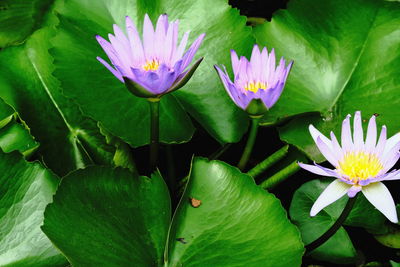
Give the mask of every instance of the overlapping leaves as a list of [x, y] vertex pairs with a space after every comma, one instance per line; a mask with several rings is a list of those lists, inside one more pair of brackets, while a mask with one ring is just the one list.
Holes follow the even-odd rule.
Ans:
[[216, 63], [222, 63], [229, 65], [229, 49], [235, 49], [242, 54], [250, 51], [253, 39], [250, 35], [250, 29], [245, 26], [245, 19], [239, 16], [238, 11], [230, 8], [224, 0], [188, 1], [160, 0], [149, 3], [145, 1], [113, 0], [88, 1], [66, 0], [64, 5], [57, 9], [60, 20], [57, 34], [52, 42], [54, 46], [52, 53], [55, 59], [56, 70], [54, 75], [61, 81], [65, 94], [75, 99], [80, 105], [83, 111], [99, 121], [115, 135], [134, 146], [147, 145], [149, 138], [149, 108], [146, 100], [135, 97], [106, 69], [96, 60], [96, 56], [103, 56], [104, 52], [93, 37], [98, 34], [106, 38], [114, 23], [124, 28], [125, 16], [129, 15], [138, 25], [142, 24], [144, 14], [148, 13], [154, 21], [161, 13], [167, 13], [171, 20], [180, 19], [180, 36], [185, 31], [191, 30], [190, 41], [203, 32], [208, 34], [196, 56], [204, 56], [205, 59], [188, 84], [174, 94], [162, 98], [160, 110], [160, 136], [162, 142], [173, 143], [188, 141], [192, 136], [194, 129], [189, 118], [184, 109], [197, 120], [212, 135], [222, 143], [238, 141], [246, 130], [247, 120], [244, 114], [236, 108], [224, 91], [212, 66]]
[[47, 170], [40, 163], [27, 163], [17, 151], [10, 154], [6, 154], [0, 151], [0, 242], [0, 266], [46, 266], [50, 267], [67, 266], [67, 261], [52, 244], [40, 229], [43, 219], [44, 210], [47, 204], [51, 201], [52, 197], [56, 190], [59, 180], [56, 176]]
[[296, 118], [280, 129], [280, 135], [282, 139], [299, 147], [315, 160], [323, 160], [314, 148], [313, 141], [307, 133], [307, 125], [312, 123], [326, 133], [333, 129], [338, 129], [346, 114], [354, 114], [354, 110], [361, 110], [364, 118], [368, 118], [373, 114], [379, 114], [378, 124], [387, 124], [390, 134], [400, 130], [397, 120], [400, 115], [399, 98], [394, 97], [400, 91], [400, 27], [400, 3], [377, 0], [330, 0], [326, 1], [310, 0], [293, 0], [288, 5], [287, 10], [281, 10], [274, 14], [272, 21], [258, 27], [254, 31], [258, 43], [275, 48], [279, 54], [295, 61], [285, 91], [275, 107], [271, 111], [268, 119], [272, 121], [307, 112], [319, 112], [321, 115], [313, 115]]
[[[108, 266], [131, 266], [132, 262], [139, 266], [238, 266], [245, 262], [247, 266], [300, 266], [303, 249], [298, 230], [287, 220], [286, 214], [279, 201], [273, 196], [255, 185], [249, 176], [240, 173], [238, 169], [221, 162], [195, 158], [187, 187], [172, 221], [165, 258], [162, 254], [166, 243], [170, 217], [170, 207], [167, 188], [159, 174], [153, 175], [151, 179], [134, 175], [127, 170], [102, 167], [92, 167], [72, 173], [63, 179], [52, 204], [47, 207], [43, 230], [75, 266], [96, 266], [106, 261]], [[191, 204], [193, 197], [199, 202], [195, 205]]]

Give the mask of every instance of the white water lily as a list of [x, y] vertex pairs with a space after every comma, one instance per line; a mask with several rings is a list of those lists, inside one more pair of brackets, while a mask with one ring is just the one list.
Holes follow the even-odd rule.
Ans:
[[314, 216], [323, 209], [346, 194], [351, 198], [361, 191], [369, 202], [373, 205], [388, 218], [391, 222], [396, 223], [398, 222], [395, 203], [388, 189], [381, 181], [386, 181], [400, 179], [400, 170], [393, 170], [388, 172], [398, 160], [400, 156], [400, 132], [388, 139], [386, 136], [386, 127], [383, 126], [377, 142], [377, 136], [376, 117], [372, 116], [369, 121], [366, 138], [364, 142], [361, 114], [360, 111], [356, 111], [354, 119], [354, 129], [352, 137], [350, 123], [350, 115], [347, 116], [342, 125], [341, 142], [341, 146], [332, 131], [329, 139], [311, 125], [309, 127], [310, 132], [318, 148], [323, 155], [335, 168], [334, 170], [320, 166], [314, 163], [314, 165], [299, 163], [300, 167], [316, 174], [326, 176], [337, 178], [323, 191], [314, 204], [309, 215]]

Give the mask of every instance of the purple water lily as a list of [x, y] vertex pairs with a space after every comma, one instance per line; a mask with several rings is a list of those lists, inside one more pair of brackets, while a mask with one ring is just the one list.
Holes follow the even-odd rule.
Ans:
[[[264, 113], [276, 103], [282, 92], [288, 75], [293, 63], [293, 60], [286, 67], [285, 59], [281, 58], [278, 66], [276, 68], [274, 48], [269, 54], [265, 46], [260, 53], [260, 50], [257, 44], [253, 48], [250, 62], [243, 55], [239, 58], [234, 50], [231, 50], [231, 58], [234, 75], [234, 82], [231, 81], [224, 65], [223, 70], [215, 64], [215, 67], [224, 86], [229, 95], [236, 105], [250, 114], [257, 115], [262, 115], [257, 113]], [[260, 105], [254, 109], [250, 107], [252, 100], [258, 100]]]
[[109, 58], [113, 67], [100, 57], [96, 58], [121, 81], [125, 83], [128, 89], [134, 94], [140, 97], [153, 98], [158, 98], [167, 93], [178, 89], [184, 85], [190, 78], [200, 63], [202, 58], [189, 67], [205, 35], [201, 34], [194, 42], [186, 52], [185, 51], [189, 36], [189, 32], [185, 32], [178, 46], [178, 31], [179, 21], [169, 22], [166, 14], [159, 16], [155, 30], [147, 14], [144, 19], [143, 34], [143, 43], [135, 26], [129, 16], [126, 17], [126, 25], [127, 37], [118, 26], [114, 24], [114, 35], [110, 34], [108, 35], [110, 42], [99, 36], [95, 37]]
[[383, 126], [377, 142], [377, 134], [376, 119], [374, 115], [369, 119], [367, 134], [364, 143], [361, 113], [357, 111], [354, 118], [354, 132], [352, 138], [350, 123], [350, 115], [347, 116], [342, 125], [341, 142], [341, 147], [333, 132], [330, 133], [330, 140], [310, 124], [309, 130], [317, 146], [326, 159], [336, 168], [333, 170], [315, 164], [311, 165], [299, 163], [300, 167], [316, 174], [325, 176], [329, 176], [337, 178], [324, 190], [314, 204], [309, 215], [314, 216], [320, 211], [346, 194], [352, 199], [360, 190], [371, 204], [384, 214], [390, 221], [397, 223], [398, 221], [395, 204], [391, 195], [387, 187], [380, 181], [400, 179], [400, 170], [394, 170], [388, 172], [398, 160], [400, 156], [400, 132], [388, 139], [386, 137], [386, 127]]

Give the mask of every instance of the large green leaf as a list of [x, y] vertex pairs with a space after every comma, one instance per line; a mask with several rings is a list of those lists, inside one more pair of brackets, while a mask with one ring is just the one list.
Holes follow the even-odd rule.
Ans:
[[188, 184], [174, 217], [169, 239], [168, 266], [275, 266], [300, 266], [303, 249], [298, 230], [290, 223], [285, 212], [278, 199], [256, 185], [250, 176], [243, 174], [236, 168], [219, 161], [209, 161], [205, 159], [198, 158], [194, 160]]
[[171, 20], [180, 19], [180, 36], [185, 31], [191, 30], [191, 42], [201, 33], [206, 32], [206, 37], [196, 57], [204, 56], [205, 60], [201, 64], [188, 84], [183, 88], [172, 94], [162, 98], [160, 112], [160, 137], [162, 142], [171, 143], [189, 141], [194, 130], [189, 118], [180, 104], [205, 127], [208, 132], [221, 142], [237, 142], [246, 130], [247, 118], [231, 101], [225, 92], [212, 65], [220, 62], [230, 66], [229, 49], [237, 49], [240, 54], [249, 53], [253, 39], [245, 25], [245, 18], [239, 16], [238, 11], [230, 8], [226, 0], [178, 1], [157, 0], [149, 2], [137, 0], [65, 0], [65, 5], [57, 9], [60, 20], [59, 30], [52, 42], [55, 48], [51, 52], [55, 59], [56, 70], [55, 75], [62, 83], [65, 94], [73, 98], [80, 104], [83, 111], [99, 121], [115, 135], [134, 146], [143, 145], [149, 143], [149, 108], [146, 100], [135, 97], [105, 68], [96, 60], [96, 56], [107, 58], [94, 37], [97, 33], [105, 38], [112, 30], [114, 22], [124, 29], [125, 16], [129, 15], [140, 27], [145, 13], [149, 13], [154, 22], [161, 13], [168, 13]]
[[0, 3], [0, 49], [10, 45], [15, 45], [22, 42], [32, 33], [35, 28], [39, 26], [45, 14], [54, 0], [32, 0], [28, 1], [24, 0], [2, 0]]
[[49, 40], [54, 32], [49, 26], [35, 32], [23, 46], [5, 48], [0, 54], [1, 71], [0, 76], [0, 95], [8, 104], [12, 105], [30, 128], [32, 134], [41, 144], [39, 151], [47, 165], [58, 174], [63, 175], [74, 169], [83, 167], [89, 164], [98, 163], [106, 164], [112, 162], [113, 148], [105, 143], [105, 139], [100, 133], [96, 122], [82, 114], [78, 106], [61, 94], [58, 80], [51, 75], [53, 70], [52, 59], [47, 50], [50, 46]]
[[310, 152], [313, 141], [307, 133], [310, 120], [318, 128], [322, 128], [326, 134], [331, 130], [338, 130], [341, 122], [348, 113], [353, 114], [357, 110], [361, 110], [365, 120], [375, 113], [380, 114], [378, 124], [387, 124], [390, 134], [400, 130], [397, 120], [400, 115], [400, 99], [394, 96], [398, 94], [400, 87], [400, 27], [400, 3], [380, 0], [293, 0], [288, 5], [287, 10], [281, 10], [274, 14], [272, 21], [255, 28], [254, 32], [257, 42], [270, 48], [275, 47], [277, 53], [288, 59], [293, 59], [295, 63], [282, 96], [270, 113], [266, 123], [282, 118], [306, 112], [320, 112], [321, 116], [304, 117], [300, 120], [293, 120], [279, 131], [282, 139], [301, 148], [313, 159], [322, 160], [318, 153]]
[[20, 151], [23, 155], [28, 156], [34, 152], [38, 147], [39, 145], [30, 134], [28, 129], [23, 125], [17, 122], [16, 119], [18, 115], [12, 107], [8, 105], [0, 98], [0, 148], [6, 153], [14, 151]]
[[81, 170], [75, 171], [64, 177], [52, 203], [46, 209], [43, 230], [52, 241], [63, 253], [74, 266], [161, 266], [162, 258], [171, 214], [168, 190], [160, 174], [153, 174], [151, 178], [137, 176], [126, 169], [94, 166]]
[[40, 226], [43, 221], [43, 213], [47, 204], [51, 201], [53, 195], [56, 190], [59, 179], [50, 172], [37, 163], [27, 163], [19, 153], [15, 153], [6, 154], [0, 151], [0, 242], [0, 266], [47, 266], [51, 267], [68, 265], [65, 259], [42, 232]]
[[[290, 215], [301, 231], [304, 242], [308, 244], [320, 237], [335, 222], [342, 212], [348, 198], [349, 197], [345, 196], [339, 200], [323, 209], [316, 217], [310, 217], [310, 211], [312, 206], [318, 197], [331, 181], [329, 178], [322, 180], [313, 180], [302, 185], [295, 193], [292, 200], [290, 208]], [[347, 263], [356, 261], [356, 252], [348, 235], [345, 229], [342, 226], [328, 241], [313, 251], [310, 255], [316, 258], [336, 263]], [[388, 228], [384, 225], [385, 217], [370, 204], [360, 192], [360, 194], [352, 210], [344, 224], [346, 225], [362, 227], [374, 233], [384, 233]]]

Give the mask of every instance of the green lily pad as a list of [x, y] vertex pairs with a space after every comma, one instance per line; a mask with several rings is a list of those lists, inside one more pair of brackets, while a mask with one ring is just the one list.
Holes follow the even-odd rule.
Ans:
[[[238, 169], [221, 162], [195, 158], [188, 186], [180, 203], [167, 238], [168, 227], [170, 220], [170, 202], [166, 185], [158, 173], [150, 178], [137, 176], [125, 169], [94, 166], [73, 172], [64, 177], [52, 203], [46, 208], [43, 230], [74, 266], [97, 266], [107, 262], [107, 266], [131, 266], [133, 262], [138, 266], [210, 266], [238, 266], [244, 262], [250, 266], [300, 266], [304, 249], [297, 229], [287, 218], [286, 212], [276, 198], [256, 185], [250, 176], [240, 173]], [[165, 240], [169, 240], [167, 248]]]
[[[2, 68], [0, 75], [0, 96], [17, 111], [22, 120], [29, 126], [31, 134], [42, 144], [37, 151], [43, 156], [44, 163], [59, 175], [63, 175], [71, 171], [94, 163], [103, 164], [112, 164], [114, 148], [106, 144], [106, 140], [100, 133], [95, 121], [83, 115], [78, 106], [69, 99], [62, 95], [58, 80], [52, 76], [53, 66], [52, 59], [47, 50], [50, 46], [49, 40], [53, 34], [53, 29], [49, 26], [36, 31], [22, 46], [14, 47], [9, 47], [0, 52], [0, 64]], [[52, 26], [51, 17], [46, 22]]]
[[40, 24], [46, 12], [47, 12], [54, 0], [33, 0], [29, 1], [21, 0], [2, 0], [0, 3], [0, 49], [12, 45], [16, 45], [22, 43]]
[[398, 51], [399, 44], [400, 3], [380, 0], [329, 0], [325, 1], [311, 0], [293, 0], [288, 5], [287, 10], [281, 10], [275, 13], [271, 21], [255, 28], [254, 33], [258, 43], [276, 49], [278, 55], [296, 61], [281, 98], [270, 112], [265, 124], [299, 114], [310, 112], [319, 112], [320, 116], [305, 116], [300, 121], [296, 118], [280, 129], [281, 139], [297, 146], [304, 151], [314, 160], [321, 161], [319, 154], [310, 152], [313, 142], [308, 133], [308, 124], [312, 121], [314, 125], [324, 133], [329, 133], [330, 130], [339, 130], [342, 121], [347, 114], [353, 114], [357, 109], [362, 111], [363, 119], [368, 119], [372, 114], [379, 113], [378, 124], [387, 124], [390, 135], [400, 130], [398, 122], [400, 99], [395, 97], [400, 88], [400, 55]]
[[73, 172], [63, 178], [52, 203], [46, 208], [44, 225], [42, 229], [49, 238], [63, 253], [74, 266], [107, 266], [161, 266], [163, 253], [171, 214], [168, 190], [161, 176], [157, 173], [150, 178], [135, 175], [126, 169], [94, 166]]
[[240, 54], [250, 52], [253, 39], [249, 28], [245, 26], [246, 19], [240, 16], [238, 11], [231, 8], [224, 0], [180, 1], [176, 0], [172, 1], [160, 0], [148, 2], [121, 0], [92, 0], [88, 1], [70, 0], [55, 10], [59, 13], [60, 23], [58, 33], [52, 41], [54, 48], [51, 52], [55, 59], [56, 70], [55, 75], [62, 83], [65, 95], [75, 99], [84, 112], [100, 122], [113, 134], [133, 146], [141, 146], [149, 143], [149, 108], [146, 100], [134, 96], [105, 68], [96, 60], [96, 56], [107, 57], [95, 38], [96, 34], [106, 37], [112, 30], [114, 22], [124, 29], [125, 16], [129, 15], [140, 28], [146, 12], [155, 21], [160, 14], [168, 13], [170, 20], [180, 19], [180, 36], [185, 31], [191, 30], [190, 43], [201, 33], [205, 32], [207, 35], [196, 57], [206, 56], [187, 85], [173, 93], [162, 97], [160, 111], [160, 140], [165, 143], [179, 143], [188, 141], [195, 130], [185, 110], [198, 121], [213, 136], [222, 143], [239, 141], [246, 129], [248, 117], [234, 105], [225, 91], [212, 66], [217, 63], [230, 64], [230, 49], [237, 49]]
[[242, 266], [244, 262], [246, 266], [300, 266], [303, 249], [298, 230], [290, 222], [280, 202], [271, 194], [257, 186], [251, 177], [242, 173], [236, 168], [222, 162], [196, 158], [193, 163], [189, 181], [174, 217], [169, 236], [168, 262], [168, 266]]
[[[310, 211], [313, 204], [322, 192], [332, 181], [331, 179], [324, 179], [322, 180], [313, 180], [302, 185], [295, 193], [292, 200], [290, 208], [290, 215], [295, 224], [299, 227], [305, 244], [308, 244], [315, 240], [328, 230], [334, 223], [340, 215], [349, 197], [345, 196], [325, 208], [314, 217], [310, 217]], [[325, 243], [313, 251], [310, 255], [318, 259], [335, 263], [353, 263], [356, 259], [356, 251], [345, 229], [342, 227]], [[360, 192], [355, 204], [344, 225], [362, 227], [373, 233], [383, 233], [388, 230], [385, 224], [386, 218], [369, 203]]]
[[42, 233], [40, 226], [43, 221], [43, 213], [46, 206], [52, 199], [52, 195], [55, 193], [59, 180], [56, 176], [47, 170], [40, 163], [29, 163], [24, 160], [22, 156], [17, 152], [6, 154], [0, 151], [0, 218], [0, 266], [43, 266], [54, 267], [67, 265], [67, 261], [51, 243], [49, 239]]
[[13, 151], [17, 151], [21, 152], [24, 156], [28, 156], [34, 152], [38, 147], [39, 145], [30, 134], [25, 125], [18, 123], [15, 119], [18, 115], [12, 107], [8, 105], [0, 98], [0, 147], [2, 151], [8, 153]]

